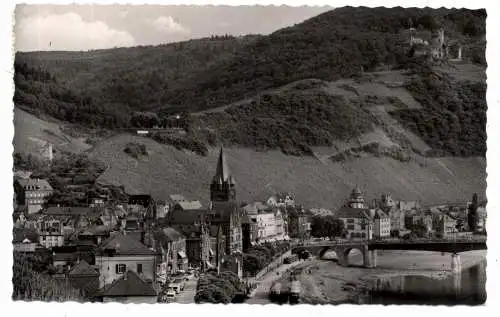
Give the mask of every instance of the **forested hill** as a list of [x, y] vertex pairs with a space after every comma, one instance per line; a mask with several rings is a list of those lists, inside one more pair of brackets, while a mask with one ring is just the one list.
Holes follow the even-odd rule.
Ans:
[[414, 27], [432, 32], [443, 25], [447, 36], [465, 42], [464, 55], [473, 62], [485, 63], [485, 46], [481, 39], [485, 32], [485, 11], [389, 8], [358, 8], [346, 7], [324, 13], [295, 26], [279, 30], [248, 45], [242, 50], [236, 52], [234, 57], [215, 64], [193, 82], [188, 80], [177, 88], [165, 92], [170, 103], [188, 105], [199, 110], [209, 108], [236, 101], [254, 95], [256, 91], [279, 86], [298, 80], [309, 78], [332, 80], [358, 75], [361, 70], [371, 71], [382, 65], [397, 66], [407, 64], [409, 35], [407, 31], [411, 22]]
[[[114, 128], [128, 126], [132, 111], [156, 110], [163, 108], [169, 108], [165, 93], [183, 78], [196, 78], [196, 74], [204, 71], [213, 64], [233, 56], [234, 52], [260, 37], [256, 34], [243, 37], [217, 36], [163, 45], [120, 48], [82, 52], [20, 52], [16, 54], [15, 65], [15, 104], [31, 112], [42, 112], [62, 120], [74, 123], [92, 124]], [[178, 108], [171, 111], [179, 111]]]
[[[302, 79], [314, 78], [327, 81], [353, 77], [382, 68], [406, 68], [414, 62], [409, 57], [409, 28], [414, 26], [419, 32], [430, 34], [443, 26], [446, 37], [461, 43], [465, 61], [485, 66], [485, 10], [443, 9], [344, 7], [327, 12], [293, 26], [279, 30], [267, 36], [215, 37], [152, 47], [137, 47], [74, 53], [65, 52], [21, 53], [16, 55], [15, 76], [16, 89], [14, 98], [16, 105], [35, 114], [44, 113], [67, 122], [113, 128], [130, 126], [134, 111], [155, 111], [160, 117], [179, 112], [194, 112], [215, 108], [239, 101]], [[486, 134], [485, 129], [486, 114], [485, 83], [471, 86], [463, 81], [464, 93], [441, 92], [456, 86], [453, 78], [438, 76], [436, 80], [422, 82], [414, 78], [406, 88], [424, 107], [420, 110], [410, 109], [391, 113], [407, 128], [422, 138], [438, 153], [457, 155], [484, 155]], [[215, 131], [218, 141], [247, 146], [275, 147], [277, 143], [288, 146], [290, 137], [287, 127], [292, 123], [300, 127], [304, 115], [295, 108], [284, 114], [282, 109], [288, 109], [295, 102], [306, 108], [323, 113], [330, 121], [312, 114], [308, 129], [297, 129], [301, 133], [293, 138], [304, 140], [294, 148], [331, 144], [333, 140], [343, 139], [337, 133], [342, 125], [334, 114], [339, 109], [330, 109], [322, 104], [338, 105], [347, 119], [352, 116], [356, 107], [349, 99], [334, 98], [332, 103], [329, 96], [306, 92], [297, 94], [288, 95], [271, 98], [258, 106], [238, 108], [229, 114], [224, 131]], [[366, 117], [362, 126], [351, 127], [353, 137], [370, 130], [370, 117]], [[206, 136], [193, 135], [188, 143], [203, 148], [199, 141], [210, 144]], [[241, 131], [251, 131], [253, 139], [240, 137]], [[476, 131], [474, 138], [465, 137], [463, 131]], [[435, 98], [428, 98], [425, 89], [431, 90]], [[279, 123], [274, 116], [277, 112], [283, 115]], [[265, 105], [274, 105], [270, 110], [259, 109]], [[453, 142], [451, 135], [462, 137]], [[211, 120], [216, 123], [223, 119], [216, 117]], [[322, 134], [322, 144], [315, 144]], [[267, 136], [262, 140], [257, 140], [260, 134]], [[454, 129], [447, 131], [448, 124], [452, 124]], [[246, 130], [240, 126], [247, 123]]]

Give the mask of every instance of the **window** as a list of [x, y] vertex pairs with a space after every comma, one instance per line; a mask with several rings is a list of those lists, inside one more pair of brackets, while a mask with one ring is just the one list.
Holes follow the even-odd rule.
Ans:
[[124, 264], [116, 264], [115, 269], [115, 270], [117, 274], [121, 274], [125, 273], [126, 269], [126, 265]]
[[137, 273], [141, 274], [143, 272], [142, 268], [142, 264], [138, 263], [140, 264], [137, 264]]
[[348, 225], [347, 226], [347, 230], [354, 230], [354, 225], [352, 224]]

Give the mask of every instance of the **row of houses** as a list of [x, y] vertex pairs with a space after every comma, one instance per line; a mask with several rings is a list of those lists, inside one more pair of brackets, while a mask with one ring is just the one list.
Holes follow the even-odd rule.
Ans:
[[[469, 204], [434, 206], [425, 208], [417, 201], [396, 201], [388, 194], [382, 194], [380, 199], [372, 201], [369, 205], [365, 202], [364, 195], [357, 186], [352, 191], [345, 205], [335, 212], [325, 209], [311, 210], [312, 214], [322, 216], [333, 215], [344, 222], [345, 232], [345, 237], [349, 239], [363, 239], [384, 238], [392, 236], [403, 236], [412, 232], [428, 236], [435, 235], [445, 237], [467, 231], [467, 212]], [[486, 216], [485, 204], [478, 206], [478, 221], [476, 230], [481, 231], [485, 230]]]

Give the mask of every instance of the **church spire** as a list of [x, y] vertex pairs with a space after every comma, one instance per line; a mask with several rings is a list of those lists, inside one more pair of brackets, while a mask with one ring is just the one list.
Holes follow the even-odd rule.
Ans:
[[211, 201], [230, 201], [235, 200], [236, 195], [235, 186], [235, 182], [233, 178], [230, 173], [225, 154], [223, 148], [221, 147], [217, 164], [216, 171], [214, 176], [210, 187], [211, 193]]
[[220, 151], [215, 175], [212, 182], [222, 184], [227, 182], [228, 183], [233, 184], [234, 182], [230, 173], [225, 154], [223, 148], [221, 147]]

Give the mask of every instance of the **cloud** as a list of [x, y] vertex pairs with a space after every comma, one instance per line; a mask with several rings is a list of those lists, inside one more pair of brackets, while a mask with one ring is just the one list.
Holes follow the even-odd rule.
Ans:
[[190, 30], [186, 27], [177, 22], [172, 16], [161, 16], [156, 19], [151, 21], [152, 26], [157, 30], [163, 33], [170, 34], [186, 34], [190, 33]]
[[100, 49], [118, 47], [135, 46], [135, 41], [132, 35], [125, 31], [115, 30], [102, 21], [96, 21], [88, 22], [83, 20], [80, 15], [72, 12], [62, 14], [42, 15], [33, 15], [21, 18], [16, 22], [15, 29], [15, 33], [16, 49], [21, 51], [52, 50], [68, 50], [72, 51], [94, 49]]

